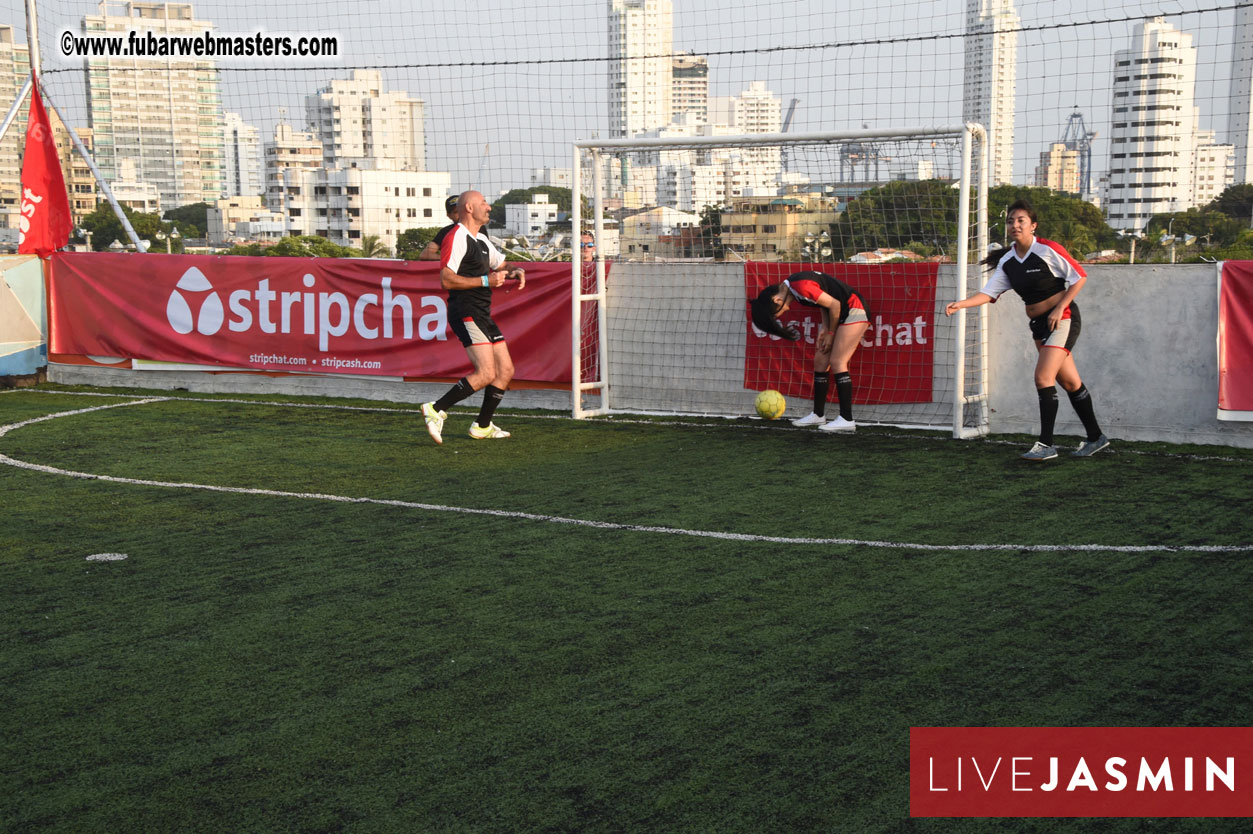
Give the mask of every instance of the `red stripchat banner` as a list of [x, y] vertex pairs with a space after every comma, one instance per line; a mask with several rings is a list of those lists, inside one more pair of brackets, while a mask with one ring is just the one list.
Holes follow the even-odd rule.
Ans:
[[[447, 326], [447, 293], [440, 288], [438, 263], [339, 259], [102, 253], [54, 253], [48, 275], [51, 354], [116, 357], [268, 371], [376, 375], [415, 378], [457, 378], [471, 370], [466, 352]], [[492, 292], [492, 314], [509, 343], [518, 381], [568, 384], [571, 378], [571, 281], [569, 264], [527, 263], [525, 289], [512, 280]]]
[[915, 817], [1253, 817], [1253, 727], [1168, 728], [1164, 727], [915, 727], [910, 730], [910, 813]]
[[[780, 321], [796, 326], [802, 335], [801, 341], [793, 342], [763, 333], [752, 325], [749, 304], [764, 287], [778, 283], [800, 271], [819, 271], [835, 277], [858, 291], [868, 310], [869, 326], [850, 362], [856, 404], [932, 402], [935, 302], [938, 267], [936, 263], [852, 264], [817, 264], [748, 262], [745, 269], [745, 313], [747, 332], [744, 377], [744, 388], [755, 390], [773, 388], [790, 397], [805, 398], [811, 396], [814, 353], [822, 319], [822, 309], [794, 303]], [[829, 397], [834, 402], [837, 393], [833, 384]]]

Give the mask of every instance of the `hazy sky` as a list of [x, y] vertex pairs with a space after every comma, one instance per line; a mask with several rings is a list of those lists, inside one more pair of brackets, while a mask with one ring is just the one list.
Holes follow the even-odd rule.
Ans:
[[[452, 171], [454, 186], [473, 183], [489, 191], [522, 184], [530, 167], [569, 166], [572, 140], [607, 134], [607, 0], [564, 0], [542, 4], [485, 0], [463, 5], [393, 0], [273, 0], [267, 3], [209, 0], [193, 3], [196, 18], [213, 22], [219, 34], [285, 33], [338, 35], [342, 51], [338, 60], [221, 60], [223, 104], [269, 134], [282, 107], [293, 125], [303, 126], [304, 96], [354, 68], [381, 67], [389, 89], [401, 89], [427, 102], [428, 168]], [[709, 56], [711, 95], [733, 95], [757, 79], [780, 97], [784, 108], [797, 98], [794, 132], [960, 123], [966, 0], [898, 0], [892, 4], [870, 0], [674, 0], [674, 49]], [[1198, 103], [1202, 126], [1225, 131], [1234, 0], [1200, 3], [1093, 0], [1019, 0], [1014, 4], [1023, 28], [1018, 55], [1015, 180], [1026, 183], [1047, 144], [1060, 138], [1070, 112], [1077, 107], [1097, 136], [1093, 165], [1099, 174], [1106, 166], [1113, 51], [1125, 47], [1135, 21], [1161, 13], [1176, 27], [1193, 34], [1198, 53]], [[86, 124], [82, 67], [57, 55], [57, 35], [65, 28], [78, 32], [83, 15], [95, 12], [98, 4], [73, 0], [39, 0], [41, 38], [46, 84], [73, 122]], [[19, 0], [0, 0], [0, 22], [12, 22], [24, 42], [24, 4]], [[1200, 14], [1190, 10], [1217, 6], [1222, 10]]]

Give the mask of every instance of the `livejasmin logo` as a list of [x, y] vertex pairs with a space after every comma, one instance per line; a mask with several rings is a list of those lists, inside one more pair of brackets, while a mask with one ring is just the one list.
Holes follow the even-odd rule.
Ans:
[[910, 815], [923, 817], [1253, 817], [1253, 788], [1245, 771], [1253, 758], [1253, 727], [1003, 727], [915, 727], [910, 729]]
[[[229, 293], [226, 302], [199, 268], [190, 266], [178, 281], [167, 302], [166, 313], [169, 326], [180, 335], [196, 333], [206, 336], [216, 335], [225, 326], [228, 331], [237, 333], [290, 334], [296, 326], [304, 335], [317, 336], [319, 350], [328, 351], [331, 338], [344, 336], [352, 329], [361, 340], [394, 339], [398, 319], [403, 340], [413, 340], [415, 332], [415, 309], [408, 295], [392, 292], [392, 277], [381, 277], [380, 292], [366, 292], [353, 299], [341, 292], [314, 291], [318, 280], [307, 272], [301, 280], [306, 291], [280, 291], [272, 289], [268, 278], [257, 282], [255, 289], [237, 289]], [[425, 341], [446, 339], [447, 310], [444, 299], [438, 296], [421, 296], [416, 323], [417, 338]]]

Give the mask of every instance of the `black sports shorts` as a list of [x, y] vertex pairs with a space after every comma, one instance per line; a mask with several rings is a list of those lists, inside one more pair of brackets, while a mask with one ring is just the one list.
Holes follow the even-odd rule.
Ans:
[[1077, 342], [1081, 329], [1081, 318], [1078, 305], [1072, 302], [1055, 330], [1049, 331], [1048, 312], [1030, 319], [1030, 328], [1033, 338], [1038, 341], [1042, 342], [1041, 347], [1051, 347], [1063, 349], [1069, 353]]

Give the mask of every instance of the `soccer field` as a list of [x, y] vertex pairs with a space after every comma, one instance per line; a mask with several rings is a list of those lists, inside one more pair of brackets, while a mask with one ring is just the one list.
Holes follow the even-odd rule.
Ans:
[[1253, 450], [1118, 443], [1095, 458], [1033, 465], [1017, 460], [1027, 438], [957, 441], [942, 435], [870, 428], [842, 437], [759, 420], [610, 418], [586, 420], [504, 410], [495, 421], [515, 436], [487, 443], [464, 436], [474, 412], [454, 411], [440, 447], [428, 440], [417, 407], [350, 401], [47, 388], [0, 392], [0, 625], [5, 648], [0, 657], [0, 829], [7, 831], [695, 832], [1084, 831], [1246, 831], [1242, 820], [909, 820], [910, 726], [1247, 726], [1253, 685], [1249, 599], [1253, 534], [1248, 499]]

